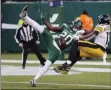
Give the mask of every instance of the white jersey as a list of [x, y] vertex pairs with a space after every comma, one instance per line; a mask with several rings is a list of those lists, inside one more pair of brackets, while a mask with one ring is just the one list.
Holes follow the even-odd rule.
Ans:
[[96, 25], [96, 26], [94, 30], [98, 31], [99, 33], [96, 37], [94, 43], [95, 43], [105, 48], [106, 49], [108, 45], [108, 43], [110, 40], [110, 34], [111, 30], [109, 29], [111, 29], [110, 25], [107, 25], [100, 24]]

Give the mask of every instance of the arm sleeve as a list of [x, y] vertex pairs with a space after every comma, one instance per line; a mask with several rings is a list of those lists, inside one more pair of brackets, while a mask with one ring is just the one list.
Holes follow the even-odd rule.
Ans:
[[21, 43], [20, 34], [20, 29], [22, 28], [19, 28], [18, 30], [17, 28], [14, 38], [16, 42], [17, 43]]
[[98, 33], [98, 32], [94, 30], [92, 32], [86, 35], [84, 35], [78, 38], [81, 40], [87, 39], [93, 35], [95, 34], [95, 37]]
[[96, 31], [100, 33], [104, 31], [104, 30], [101, 26], [97, 25], [94, 29]]

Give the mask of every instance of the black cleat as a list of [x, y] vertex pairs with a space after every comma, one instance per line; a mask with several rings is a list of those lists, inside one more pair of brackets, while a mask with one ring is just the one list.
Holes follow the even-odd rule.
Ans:
[[25, 69], [25, 66], [22, 66], [22, 69]]
[[23, 19], [27, 14], [27, 12], [28, 6], [26, 5], [22, 10], [20, 14], [19, 13], [19, 17]]
[[62, 66], [58, 66], [55, 68], [54, 69], [55, 72], [60, 73], [64, 75], [67, 75], [70, 69], [71, 69], [71, 65], [66, 63], [65, 62]]
[[67, 75], [70, 69], [71, 69], [71, 65], [66, 63], [65, 63], [61, 66], [63, 67], [61, 71], [61, 74]]
[[30, 83], [32, 87], [36, 87], [36, 81], [34, 79], [30, 81]]
[[58, 73], [60, 73], [62, 69], [62, 66], [58, 66], [54, 68], [54, 71]]

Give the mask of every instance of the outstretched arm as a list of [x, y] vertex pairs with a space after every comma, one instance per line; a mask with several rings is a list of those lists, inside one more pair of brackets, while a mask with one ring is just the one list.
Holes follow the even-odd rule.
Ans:
[[98, 35], [99, 32], [95, 30], [92, 31], [92, 32], [85, 34], [87, 32], [84, 30], [80, 30], [79, 32], [78, 30], [74, 36], [74, 39], [77, 40], [82, 40], [86, 39], [90, 37], [96, 37], [94, 36]]
[[99, 32], [94, 30], [92, 32], [88, 34], [78, 38], [81, 40], [86, 39], [92, 36], [96, 37], [94, 36], [98, 35]]
[[41, 13], [40, 16], [47, 28], [51, 31], [57, 32], [62, 30], [61, 29], [60, 27], [54, 27], [47, 21], [45, 16], [47, 15], [43, 13]]
[[50, 24], [46, 19], [44, 22], [48, 29], [52, 31], [57, 32], [61, 30], [61, 28], [59, 27], [55, 27]]

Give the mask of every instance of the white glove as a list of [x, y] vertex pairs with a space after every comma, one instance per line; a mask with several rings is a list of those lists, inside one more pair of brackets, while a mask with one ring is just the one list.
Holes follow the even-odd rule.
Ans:
[[75, 35], [74, 34], [74, 38], [73, 36], [74, 40], [79, 40], [79, 36]]
[[76, 34], [77, 35], [82, 35], [86, 32], [83, 30], [79, 30], [81, 31], [77, 31]]
[[23, 44], [21, 43], [19, 43], [19, 47], [23, 48]]
[[39, 45], [40, 43], [41, 42], [37, 40], [36, 43], [37, 44]]

